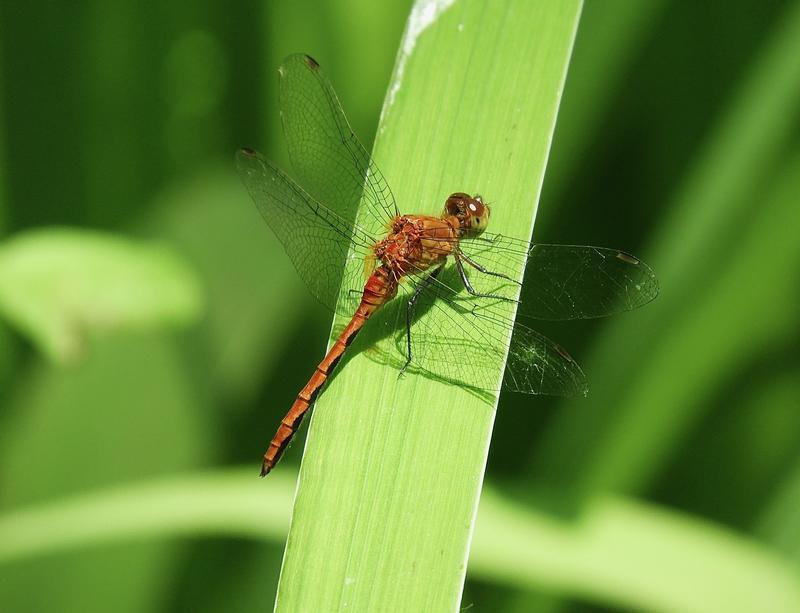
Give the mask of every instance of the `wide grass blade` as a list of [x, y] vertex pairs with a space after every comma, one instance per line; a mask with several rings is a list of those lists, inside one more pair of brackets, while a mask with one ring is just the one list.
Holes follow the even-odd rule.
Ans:
[[[497, 397], [478, 396], [455, 386], [411, 374], [399, 381], [397, 370], [376, 363], [363, 350], [344, 365], [317, 405], [304, 457], [276, 605], [276, 610], [453, 610], [458, 607]], [[484, 2], [419, 2], [413, 7], [386, 100], [374, 152], [404, 212], [439, 213], [448, 194], [455, 191], [480, 192], [493, 205], [492, 230], [529, 238], [580, 8], [578, 1], [555, 3], [518, 1], [503, 4]], [[486, 364], [500, 381], [504, 364]]]

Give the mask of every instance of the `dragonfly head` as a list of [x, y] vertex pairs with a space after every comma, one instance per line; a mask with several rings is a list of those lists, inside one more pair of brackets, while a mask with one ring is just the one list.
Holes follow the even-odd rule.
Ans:
[[480, 235], [487, 227], [491, 211], [480, 195], [471, 196], [465, 193], [458, 192], [450, 195], [447, 200], [445, 206], [445, 215], [449, 216], [453, 216], [457, 218], [463, 235], [470, 237], [474, 237]]

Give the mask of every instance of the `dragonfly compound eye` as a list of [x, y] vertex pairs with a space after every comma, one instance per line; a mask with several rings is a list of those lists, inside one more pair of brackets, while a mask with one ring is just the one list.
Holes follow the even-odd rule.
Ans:
[[466, 202], [472, 199], [470, 197], [467, 193], [457, 192], [450, 195], [447, 199], [445, 205], [445, 214], [456, 216], [462, 219], [466, 208]]
[[468, 228], [475, 234], [479, 234], [485, 230], [488, 224], [490, 213], [488, 206], [484, 204], [480, 196], [474, 198], [470, 198], [466, 203]]

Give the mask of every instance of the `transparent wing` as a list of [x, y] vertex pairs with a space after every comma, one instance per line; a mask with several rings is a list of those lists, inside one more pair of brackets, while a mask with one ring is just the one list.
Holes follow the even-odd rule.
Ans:
[[508, 356], [503, 384], [503, 388], [516, 392], [544, 395], [569, 396], [586, 395], [588, 391], [587, 380], [581, 368], [563, 348], [537, 332], [518, 322], [514, 326], [512, 340]]
[[[260, 213], [282, 244], [299, 274], [314, 296], [324, 305], [335, 311], [340, 288], [359, 294], [364, 285], [363, 266], [346, 266], [348, 255], [361, 259], [370, 254], [370, 246], [376, 241], [360, 228], [319, 203], [270, 162], [255, 151], [244, 149], [238, 152], [236, 158], [237, 169]], [[340, 313], [352, 316], [353, 305], [344, 300], [339, 306]]]
[[[520, 288], [518, 284], [496, 273], [515, 279], [525, 270], [525, 280], [516, 314], [551, 320], [599, 317], [639, 307], [653, 299], [658, 294], [658, 284], [651, 269], [633, 256], [617, 250], [583, 246], [531, 245], [524, 241], [498, 235], [487, 235], [461, 243], [462, 251], [487, 273], [465, 263], [464, 270], [476, 292], [491, 295], [495, 298], [476, 297], [467, 293], [454, 267], [450, 267], [421, 294], [412, 328], [412, 367], [465, 386], [488, 390], [497, 389], [496, 364], [505, 358], [509, 330], [513, 330], [502, 387], [517, 392], [566, 396], [584, 394], [587, 390], [586, 378], [579, 366], [564, 349], [529, 327], [512, 321], [512, 302]], [[406, 334], [395, 336], [395, 348], [400, 360], [406, 356]], [[418, 275], [405, 288], [406, 300], [419, 285], [422, 275]]]
[[[620, 250], [588, 246], [535, 244], [499, 235], [485, 235], [470, 241], [462, 241], [462, 249], [488, 270], [507, 274], [512, 278], [518, 278], [517, 274], [524, 266], [525, 274], [520, 296], [519, 315], [544, 320], [563, 320], [595, 318], [635, 309], [649, 303], [658, 295], [659, 287], [654, 273], [650, 267], [635, 257]], [[479, 293], [496, 293], [513, 298], [518, 287], [514, 284], [473, 270], [468, 270], [469, 279]]]
[[638, 308], [650, 302], [658, 295], [659, 287], [654, 273], [650, 267], [633, 256], [619, 250], [586, 246], [536, 244], [530, 248], [521, 298], [522, 303], [521, 314], [538, 319], [555, 320], [584, 319], [601, 317]]
[[[526, 393], [569, 396], [586, 393], [586, 379], [578, 364], [560, 347], [539, 333], [519, 323], [514, 324], [510, 318], [511, 305], [507, 302], [473, 298], [457, 288], [460, 281], [452, 267], [448, 267], [440, 277], [441, 281], [434, 282], [422, 293], [417, 303], [412, 329], [412, 360], [409, 370], [420, 372], [449, 383], [476, 390], [496, 391], [502, 386], [496, 367], [505, 359], [511, 333], [513, 329], [502, 387], [513, 391]], [[419, 275], [402, 286], [402, 293], [386, 310], [385, 328], [390, 331], [392, 342], [382, 345], [389, 349], [379, 353], [373, 348], [370, 353], [397, 368], [403, 367], [407, 349], [405, 304], [421, 282]]]
[[323, 203], [347, 221], [354, 221], [360, 198], [364, 195], [364, 212], [369, 219], [368, 227], [376, 231], [398, 214], [394, 197], [384, 177], [352, 130], [332, 86], [316, 61], [308, 55], [297, 54], [287, 57], [279, 68], [281, 116], [289, 153], [298, 180], [319, 201]]

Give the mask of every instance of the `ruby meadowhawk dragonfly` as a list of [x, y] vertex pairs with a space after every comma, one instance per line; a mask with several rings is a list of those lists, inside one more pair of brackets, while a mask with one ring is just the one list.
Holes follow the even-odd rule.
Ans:
[[290, 55], [279, 68], [279, 92], [282, 121], [292, 166], [304, 189], [256, 151], [244, 148], [236, 154], [238, 172], [261, 214], [280, 241], [309, 290], [321, 302], [349, 320], [282, 421], [265, 454], [261, 473], [263, 477], [276, 465], [320, 391], [357, 334], [375, 313], [394, 307], [394, 317], [384, 318], [389, 329], [378, 354], [401, 373], [413, 371], [476, 390], [499, 391], [498, 365], [506, 363], [502, 388], [530, 394], [575, 395], [587, 393], [585, 374], [564, 349], [513, 317], [547, 320], [569, 320], [601, 317], [640, 307], [657, 297], [658, 285], [653, 271], [638, 259], [619, 250], [586, 246], [534, 244], [520, 238], [488, 233], [491, 209], [481, 196], [456, 192], [447, 197], [440, 215], [401, 214], [387, 181], [350, 127], [333, 88], [315, 60], [304, 54]]

